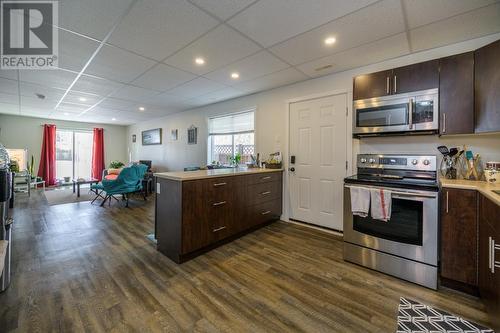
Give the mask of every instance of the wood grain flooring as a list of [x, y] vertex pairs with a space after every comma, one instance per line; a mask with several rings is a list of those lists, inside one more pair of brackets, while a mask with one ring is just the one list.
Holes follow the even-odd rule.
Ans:
[[132, 201], [129, 210], [118, 205], [102, 208], [87, 202], [54, 206], [48, 206], [43, 196], [35, 191], [30, 198], [19, 196], [14, 213], [15, 223], [13, 235], [13, 274], [11, 287], [0, 295], [0, 332], [179, 332], [183, 331], [198, 332], [394, 332], [399, 296], [405, 296], [487, 325], [487, 318], [483, 305], [478, 299], [446, 289], [437, 292], [342, 261], [342, 240], [337, 236], [293, 224], [277, 222], [179, 266], [156, 251], [154, 245], [144, 237], [153, 230], [153, 201], [151, 196], [148, 202]]

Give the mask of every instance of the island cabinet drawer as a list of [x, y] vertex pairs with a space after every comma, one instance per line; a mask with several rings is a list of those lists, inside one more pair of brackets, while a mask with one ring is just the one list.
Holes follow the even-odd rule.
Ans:
[[247, 185], [257, 184], [271, 182], [277, 181], [281, 180], [282, 174], [281, 172], [271, 172], [267, 173], [263, 173], [252, 175], [250, 175], [246, 176]]
[[279, 219], [281, 215], [282, 209], [282, 205], [281, 198], [280, 198], [269, 201], [259, 204], [247, 207], [247, 215], [245, 221], [244, 221], [247, 228], [262, 224], [267, 222]]
[[276, 199], [280, 197], [282, 189], [281, 188], [281, 181], [275, 181], [273, 182], [268, 182], [256, 184], [249, 185], [247, 188], [246, 195], [247, 195], [246, 200], [247, 204], [251, 205], [256, 204], [262, 203]]
[[235, 177], [222, 177], [220, 178], [201, 180], [198, 181], [203, 183], [203, 194], [206, 198], [218, 200], [227, 199], [231, 196], [236, 186], [236, 182]]

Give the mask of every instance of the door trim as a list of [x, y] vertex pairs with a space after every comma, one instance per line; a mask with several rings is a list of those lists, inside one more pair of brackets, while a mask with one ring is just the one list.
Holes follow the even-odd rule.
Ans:
[[346, 176], [352, 175], [353, 155], [352, 122], [352, 116], [353, 94], [352, 90], [344, 89], [335, 90], [312, 94], [285, 100], [285, 126], [286, 144], [285, 149], [283, 162], [284, 174], [283, 199], [283, 212], [281, 218], [281, 220], [288, 222], [292, 222], [290, 219], [291, 207], [289, 181], [290, 174], [289, 176], [290, 142], [290, 105], [294, 103], [323, 98], [332, 96], [345, 94], [346, 96], [347, 115], [345, 120], [346, 122], [346, 158], [348, 162], [348, 167], [346, 171]]

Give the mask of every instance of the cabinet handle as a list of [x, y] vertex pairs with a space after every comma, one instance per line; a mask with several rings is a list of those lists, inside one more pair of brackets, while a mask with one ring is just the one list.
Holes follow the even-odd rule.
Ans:
[[226, 229], [226, 226], [224, 226], [217, 228], [213, 229], [213, 232], [216, 232]]
[[449, 193], [450, 192], [446, 191], [446, 213], [449, 213]]
[[398, 76], [394, 75], [394, 93], [398, 92], [397, 91], [397, 77]]
[[266, 177], [262, 177], [261, 180], [264, 180], [271, 179], [271, 176], [264, 176]]
[[213, 202], [213, 206], [218, 206], [226, 204], [226, 201], [223, 201], [214, 203]]
[[488, 259], [490, 272], [494, 274], [495, 270], [495, 252], [494, 254], [495, 248], [495, 243], [492, 237], [489, 237], [489, 261]]
[[227, 184], [228, 183], [223, 182], [221, 183], [214, 183], [213, 186], [216, 187], [223, 186]]
[[269, 211], [266, 211], [261, 213], [262, 215], [266, 215], [272, 212], [268, 210]]
[[259, 194], [263, 195], [267, 195], [271, 193], [271, 191], [266, 191]]
[[390, 92], [390, 78], [388, 77], [386, 77], [386, 93], [389, 94]]
[[443, 119], [443, 123], [442, 130], [443, 133], [446, 133], [446, 115], [444, 112], [442, 118]]
[[409, 112], [408, 110], [409, 116], [409, 129], [412, 129], [413, 127], [413, 98], [410, 98], [409, 103]]
[[496, 250], [500, 250], [500, 245], [495, 244], [495, 240], [490, 237], [491, 241], [491, 249], [492, 247], [491, 254], [492, 252], [491, 265], [492, 273], [495, 273], [495, 268], [500, 268], [500, 261], [496, 261], [495, 258], [495, 252]]

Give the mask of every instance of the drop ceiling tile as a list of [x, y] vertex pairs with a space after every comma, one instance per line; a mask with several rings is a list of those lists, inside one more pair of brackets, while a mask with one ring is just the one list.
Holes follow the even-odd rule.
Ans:
[[303, 64], [298, 67], [301, 71], [312, 77], [317, 77], [354, 68], [409, 54], [409, 48], [406, 33], [402, 33], [395, 36], [390, 37], [354, 48]]
[[[335, 53], [405, 31], [405, 27], [401, 4], [400, 0], [386, 0], [374, 4], [320, 27], [286, 41], [271, 48], [270, 51], [292, 64], [296, 65]], [[325, 45], [324, 40], [330, 36], [336, 37], [336, 43], [330, 46]]]
[[17, 80], [9, 80], [11, 79], [0, 78], [0, 92], [4, 93], [13, 94], [18, 94], [18, 84]]
[[17, 70], [8, 70], [0, 69], [0, 77], [3, 78], [14, 80], [17, 80]]
[[206, 32], [217, 25], [218, 21], [198, 8], [186, 1], [182, 0], [144, 0], [137, 3], [130, 12], [119, 25], [113, 33], [109, 41], [110, 43], [149, 57], [158, 60], [162, 60], [174, 52], [183, 47]]
[[34, 83], [45, 86], [54, 88], [67, 89], [77, 76], [77, 73], [60, 69], [56, 69], [54, 70], [20, 70], [20, 80], [27, 82]]
[[[165, 63], [184, 70], [200, 75], [202, 75], [222, 67], [251, 54], [256, 53], [260, 49], [258, 45], [227, 26], [221, 25], [179, 52], [167, 59]], [[193, 60], [197, 57], [203, 57], [205, 60], [205, 64], [201, 66], [195, 64]]]
[[[18, 94], [12, 94], [0, 92], [0, 103], [4, 103], [17, 105], [19, 102], [19, 98]], [[1, 114], [1, 109], [0, 112]]]
[[94, 40], [69, 32], [59, 29], [59, 55], [58, 66], [61, 68], [67, 69], [79, 72], [84, 66], [98, 47], [99, 43]]
[[[23, 82], [20, 82], [20, 91], [22, 96], [28, 97], [32, 98], [41, 102], [44, 100], [48, 100], [57, 102], [64, 95], [65, 91], [64, 89], [52, 88], [45, 86]], [[46, 97], [42, 99], [37, 97], [37, 93], [42, 95]]]
[[195, 78], [196, 76], [190, 73], [163, 64], [159, 64], [149, 70], [132, 82], [135, 85], [149, 89], [163, 91], [170, 89], [176, 86], [184, 83]]
[[106, 96], [123, 87], [123, 84], [101, 78], [96, 77], [87, 75], [82, 75], [73, 87], [72, 90], [76, 92], [81, 92], [103, 96]]
[[232, 16], [243, 9], [256, 1], [257, 0], [191, 0], [191, 1], [222, 20], [225, 20]]
[[132, 102], [119, 99], [111, 98], [105, 98], [97, 107], [104, 109], [117, 110], [119, 110], [131, 112], [139, 112], [138, 108], [143, 105], [141, 104], [136, 102]]
[[108, 0], [104, 1], [100, 0], [65, 0], [59, 2], [59, 26], [101, 40], [103, 39], [113, 26], [116, 20], [125, 13], [132, 0]]
[[173, 89], [168, 91], [169, 94], [175, 95], [187, 98], [191, 98], [195, 97], [224, 88], [225, 86], [205, 78], [200, 77], [195, 79]]
[[50, 114], [51, 114], [51, 110], [37, 108], [35, 107], [24, 107], [21, 111], [20, 115], [25, 116], [38, 117], [45, 118], [49, 118]]
[[5, 103], [0, 102], [0, 113], [3, 114], [19, 114], [19, 106], [15, 104]]
[[187, 98], [182, 96], [170, 94], [171, 93], [162, 93], [160, 94], [155, 96], [151, 98], [146, 102], [149, 104], [164, 107], [180, 103], [186, 100]]
[[42, 100], [36, 97], [28, 96], [21, 96], [21, 110], [24, 110], [26, 108], [35, 108], [43, 110], [45, 110], [50, 113], [51, 112], [52, 112], [57, 104], [58, 100], [56, 99], [47, 99], [47, 98]]
[[470, 12], [414, 29], [409, 32], [412, 51], [418, 51], [437, 47], [454, 43], [495, 33], [500, 32], [500, 2], [492, 5], [475, 10]]
[[153, 66], [156, 62], [112, 46], [105, 45], [99, 52], [84, 73], [120, 82], [129, 82], [137, 77]]
[[89, 107], [85, 105], [66, 103], [61, 103], [55, 110], [58, 112], [75, 113], [77, 114], [83, 112], [89, 108]]
[[260, 1], [229, 20], [228, 23], [265, 47], [269, 46], [338, 18], [376, 1], [374, 0], [355, 0], [351, 1], [339, 0], [325, 0], [305, 1], [276, 0], [272, 1]]
[[103, 97], [98, 95], [93, 94], [89, 94], [81, 92], [70, 91], [65, 97], [63, 101], [65, 103], [81, 104], [82, 105], [91, 106], [102, 100]]
[[198, 97], [194, 98], [194, 100], [202, 104], [208, 104], [222, 101], [234, 98], [240, 96], [244, 94], [243, 92], [237, 89], [231, 87], [227, 87], [207, 94], [202, 95]]
[[244, 82], [234, 85], [234, 89], [235, 88], [244, 92], [249, 93], [254, 93], [260, 91], [266, 90], [286, 85], [307, 79], [308, 77], [300, 72], [293, 68], [289, 68], [284, 70], [268, 75], [252, 80]]
[[[206, 74], [205, 77], [220, 83], [228, 85], [232, 85], [264, 75], [288, 68], [290, 66], [265, 50], [263, 51], [243, 59], [216, 71]], [[240, 75], [238, 79], [231, 79], [231, 73], [236, 72]]]
[[499, 0], [476, 0], [472, 1], [468, 0], [403, 0], [409, 28], [411, 29], [460, 14], [497, 2]]
[[127, 100], [139, 102], [143, 101], [152, 97], [158, 94], [159, 92], [155, 90], [147, 89], [130, 85], [127, 85], [110, 95], [110, 97], [114, 97]]

